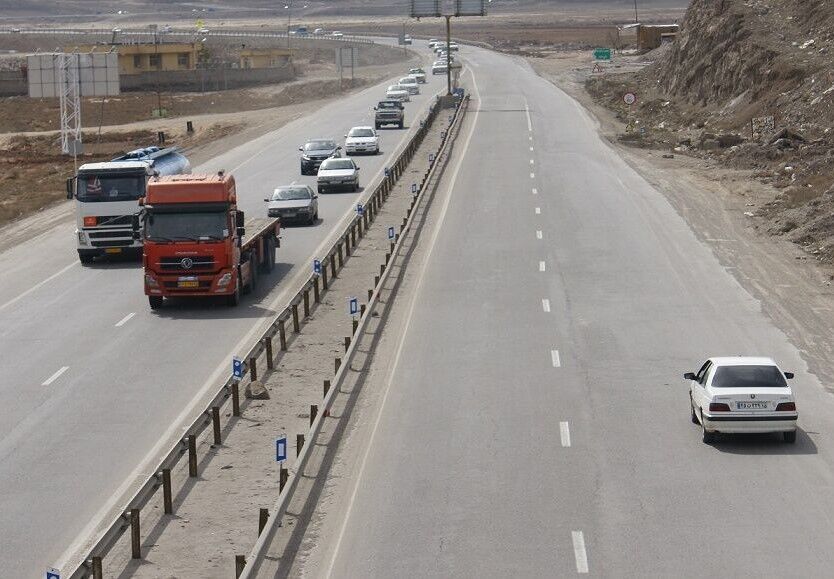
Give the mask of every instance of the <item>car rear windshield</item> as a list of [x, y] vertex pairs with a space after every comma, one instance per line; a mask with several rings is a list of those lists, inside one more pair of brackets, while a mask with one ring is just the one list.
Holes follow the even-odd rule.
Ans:
[[297, 200], [308, 199], [311, 197], [310, 192], [306, 187], [302, 187], [298, 188], [294, 187], [294, 188], [279, 189], [274, 192], [273, 196], [273, 200]]
[[354, 128], [349, 132], [348, 137], [373, 137], [374, 135], [373, 129], [363, 128]]
[[329, 159], [322, 164], [321, 169], [329, 170], [352, 169], [354, 168], [353, 162], [349, 159]]
[[711, 386], [717, 388], [787, 388], [787, 383], [783, 375], [777, 367], [768, 365], [740, 365], [738, 366], [720, 366], [716, 369]]
[[328, 150], [335, 149], [337, 145], [336, 145], [335, 141], [329, 140], [318, 140], [309, 142], [304, 146], [305, 151], [322, 150]]

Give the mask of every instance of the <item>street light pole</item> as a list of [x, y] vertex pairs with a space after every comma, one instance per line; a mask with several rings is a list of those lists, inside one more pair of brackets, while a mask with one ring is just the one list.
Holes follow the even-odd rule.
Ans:
[[292, 0], [288, 0], [287, 9], [288, 7], [288, 15], [287, 34], [288, 42], [287, 41], [288, 50], [291, 46], [291, 37], [290, 33], [291, 29], [291, 24]]
[[451, 20], [452, 16], [450, 15], [445, 16], [446, 20], [446, 34], [447, 36], [446, 40], [447, 56], [446, 60], [447, 68], [447, 94], [452, 95], [451, 72]]
[[639, 23], [638, 14], [638, 9], [637, 0], [634, 0], [635, 20], [635, 24]]

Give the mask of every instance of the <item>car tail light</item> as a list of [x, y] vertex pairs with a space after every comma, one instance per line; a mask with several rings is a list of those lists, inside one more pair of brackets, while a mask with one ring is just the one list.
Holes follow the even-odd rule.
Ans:
[[730, 408], [728, 404], [724, 403], [713, 403], [715, 402], [709, 404], [709, 410], [712, 412], [716, 411], [723, 412], [729, 412]]
[[776, 411], [785, 411], [796, 412], [796, 404], [793, 402], [782, 402], [777, 405]]
[[95, 216], [85, 216], [83, 220], [83, 225], [86, 227], [93, 227], [97, 225], [97, 217]]

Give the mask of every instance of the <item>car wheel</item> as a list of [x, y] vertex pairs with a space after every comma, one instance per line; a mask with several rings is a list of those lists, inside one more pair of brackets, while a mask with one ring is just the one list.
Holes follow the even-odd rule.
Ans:
[[325, 192], [325, 188], [318, 186], [317, 189], [318, 194], [323, 194]]
[[163, 304], [164, 298], [161, 296], [148, 296], [149, 305], [152, 310], [157, 310], [161, 308]]
[[703, 416], [701, 421], [702, 433], [702, 439], [703, 443], [707, 444], [711, 444], [715, 441], [716, 437], [716, 433], [707, 431], [704, 425]]
[[795, 443], [796, 439], [797, 432], [795, 430], [793, 431], [787, 432], [783, 432], [783, 438], [784, 442], [789, 443]]
[[692, 423], [697, 425], [700, 424], [696, 413], [694, 407], [694, 406], [692, 401], [690, 397], [691, 418]]
[[316, 219], [316, 215], [312, 213], [311, 213], [307, 220], [307, 225], [312, 225], [314, 224]]

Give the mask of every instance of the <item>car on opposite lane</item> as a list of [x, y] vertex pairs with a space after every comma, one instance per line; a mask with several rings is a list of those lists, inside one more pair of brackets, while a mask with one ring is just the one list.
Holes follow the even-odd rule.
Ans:
[[345, 143], [344, 150], [347, 155], [351, 154], [364, 153], [377, 155], [380, 151], [379, 144], [379, 137], [374, 128], [369, 126], [362, 126], [358, 127], [353, 127], [345, 136]]
[[318, 196], [309, 185], [291, 185], [276, 188], [271, 196], [263, 200], [267, 203], [268, 217], [279, 217], [282, 224], [291, 221], [300, 221], [310, 225], [314, 224], [318, 218]]
[[299, 148], [302, 153], [300, 164], [302, 175], [315, 175], [319, 167], [324, 160], [333, 157], [341, 157], [341, 148], [335, 140], [331, 139], [312, 139]]
[[448, 70], [447, 62], [443, 61], [435, 61], [432, 66], [432, 75], [442, 74], [446, 74]]
[[691, 421], [701, 426], [703, 443], [713, 443], [717, 433], [781, 433], [786, 443], [795, 443], [798, 414], [794, 396], [787, 380], [794, 378], [792, 373], [782, 371], [772, 359], [764, 357], [715, 357], [707, 360], [697, 373], [687, 372], [683, 377], [689, 382], [691, 415]]
[[324, 161], [320, 167], [318, 172], [317, 181], [318, 193], [341, 189], [355, 192], [359, 190], [359, 183], [358, 178], [360, 169], [353, 159], [349, 158], [332, 158]]

